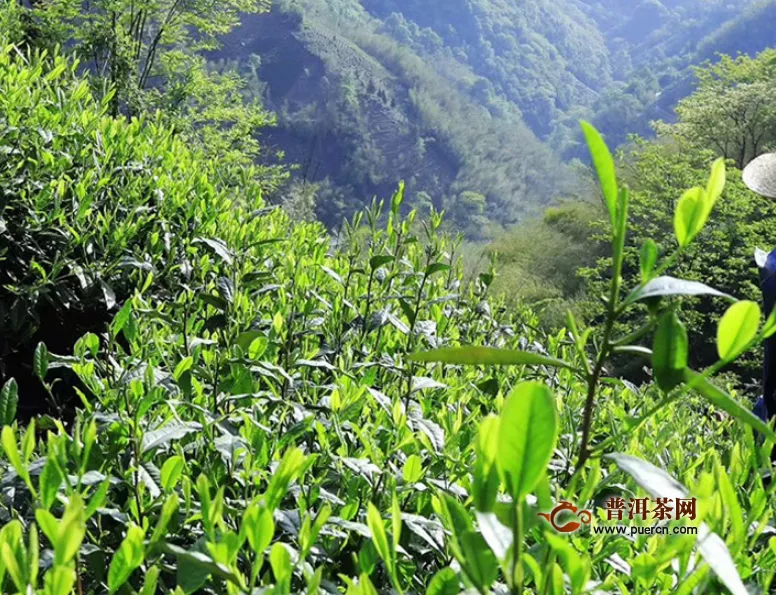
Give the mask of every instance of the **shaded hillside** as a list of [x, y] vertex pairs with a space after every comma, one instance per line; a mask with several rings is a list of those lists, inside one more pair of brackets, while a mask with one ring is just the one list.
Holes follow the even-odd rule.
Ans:
[[[751, 0], [742, 2], [679, 0], [659, 2], [652, 0], [640, 3], [643, 7], [639, 13], [618, 12], [605, 0], [581, 0], [587, 5], [598, 9], [598, 15], [608, 14], [608, 19], [602, 18], [601, 23], [609, 22], [614, 15], [623, 20], [620, 25], [604, 30], [611, 46], [628, 47], [633, 69], [623, 82], [615, 82], [593, 106], [593, 120], [614, 144], [623, 143], [629, 133], [651, 135], [650, 122], [657, 119], [673, 121], [673, 107], [696, 88], [692, 67], [708, 60], [715, 61], [718, 54], [736, 55], [741, 52], [752, 56], [769, 47], [776, 45], [776, 0]], [[616, 37], [626, 31], [638, 30], [639, 24], [647, 23], [644, 29], [652, 29], [649, 34], [637, 39]], [[646, 5], [652, 6], [654, 19], [646, 18]], [[580, 154], [578, 149], [571, 154]]]
[[734, 3], [723, 0], [427, 0], [278, 0], [271, 15], [248, 17], [213, 58], [235, 64], [253, 80], [253, 90], [279, 117], [279, 124], [269, 139], [299, 166], [296, 177], [317, 193], [317, 215], [332, 226], [374, 195], [386, 196], [398, 179], [407, 179], [408, 203], [446, 209], [455, 225], [476, 237], [489, 236], [493, 227], [508, 225], [575, 188], [574, 178], [558, 159], [585, 158], [578, 126], [579, 118], [592, 120], [612, 145], [623, 144], [631, 133], [650, 135], [652, 119], [672, 120], [674, 105], [695, 88], [691, 67], [719, 52], [758, 51], [776, 41], [769, 25], [773, 20], [776, 0], [745, 0]]
[[457, 225], [475, 235], [486, 235], [489, 222], [507, 225], [568, 189], [571, 177], [548, 147], [539, 141], [522, 120], [516, 107], [496, 97], [479, 102], [472, 97], [480, 80], [464, 67], [453, 77], [439, 72], [416, 54], [373, 29], [378, 23], [362, 12], [363, 26], [344, 30], [334, 21], [320, 17], [310, 18], [285, 6], [269, 15], [246, 19], [243, 25], [212, 58], [224, 62], [238, 60], [241, 69], [253, 79], [255, 92], [262, 94], [267, 105], [279, 114], [279, 124], [269, 140], [287, 152], [288, 160], [300, 164], [298, 177], [319, 186], [318, 214], [327, 224], [334, 225], [373, 195], [386, 196], [400, 179], [406, 179], [409, 202], [447, 210]]
[[425, 2], [418, 0], [363, 0], [364, 6], [373, 14], [384, 19], [383, 29], [399, 42], [411, 45], [415, 50], [430, 55], [447, 54], [468, 65], [475, 73], [491, 82], [493, 89], [518, 106], [527, 124], [541, 137], [549, 137], [558, 118], [575, 106], [589, 104], [596, 98], [597, 91], [611, 81], [611, 69], [606, 44], [594, 21], [568, 1], [529, 0], [524, 2], [452, 0], [448, 2]]

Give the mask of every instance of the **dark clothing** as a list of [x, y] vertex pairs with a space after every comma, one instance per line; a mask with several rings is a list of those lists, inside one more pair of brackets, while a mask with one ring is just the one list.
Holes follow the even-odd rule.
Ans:
[[[761, 401], [755, 407], [755, 413], [766, 421], [776, 414], [776, 334], [764, 341], [763, 395]], [[768, 254], [764, 266], [759, 267], [760, 284], [763, 297], [764, 312], [766, 319], [771, 313], [776, 303], [776, 248]]]

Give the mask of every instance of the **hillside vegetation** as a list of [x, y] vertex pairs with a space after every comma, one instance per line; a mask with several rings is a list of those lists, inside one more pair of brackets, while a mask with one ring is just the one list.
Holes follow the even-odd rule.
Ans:
[[293, 12], [250, 18], [212, 57], [227, 67], [236, 56], [256, 55], [255, 62], [244, 66], [255, 87], [264, 89], [265, 104], [278, 114], [278, 127], [270, 132], [268, 141], [285, 150], [291, 161], [300, 164], [297, 177], [318, 187], [318, 216], [332, 228], [364, 204], [362, 197], [389, 193], [398, 178], [406, 180], [408, 203], [423, 208], [447, 209], [451, 222], [474, 237], [488, 236], [488, 224], [509, 225], [558, 195], [569, 191], [572, 176], [549, 149], [525, 125], [517, 109], [505, 102], [494, 101], [489, 112], [465, 90], [475, 81], [465, 70], [453, 79], [433, 68], [427, 60], [374, 29], [372, 19], [363, 14], [364, 26], [348, 26], [344, 34], [331, 15], [304, 18]]
[[580, 116], [591, 120], [615, 147], [626, 142], [628, 133], [651, 134], [650, 120], [673, 119], [673, 106], [695, 88], [690, 66], [715, 57], [717, 51], [755, 53], [774, 41], [766, 25], [774, 2], [619, 2], [616, 6], [598, 2], [532, 0], [528, 2], [447, 2], [282, 0], [270, 14], [247, 19], [213, 56], [220, 68], [236, 66], [254, 81], [252, 87], [279, 116], [279, 125], [268, 138], [297, 164], [296, 184], [283, 195], [286, 202], [304, 204], [331, 227], [359, 208], [366, 197], [385, 195], [397, 178], [406, 180], [409, 205], [447, 210], [449, 222], [473, 239], [492, 237], [499, 229], [535, 214], [553, 199], [575, 193], [579, 171], [562, 167], [558, 158], [587, 158], [575, 123]]

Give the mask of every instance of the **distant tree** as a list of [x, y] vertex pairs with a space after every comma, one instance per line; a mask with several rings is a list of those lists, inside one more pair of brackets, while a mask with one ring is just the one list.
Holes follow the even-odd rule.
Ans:
[[293, 180], [284, 191], [281, 204], [283, 208], [294, 221], [315, 221], [315, 217], [316, 197], [319, 186], [302, 180]]
[[468, 231], [471, 236], [475, 237], [480, 235], [479, 233], [486, 225], [488, 221], [484, 214], [487, 201], [485, 196], [479, 193], [471, 191], [463, 191], [454, 199], [448, 210], [449, 215], [459, 228]]
[[269, 10], [270, 0], [90, 0], [51, 0], [31, 3], [25, 14], [38, 33], [37, 44], [61, 45], [74, 55], [88, 74], [94, 93], [109, 100], [111, 115], [139, 116], [160, 111], [168, 124], [211, 157], [236, 167], [224, 167], [219, 174], [245, 178], [246, 174], [263, 181], [266, 191], [274, 191], [288, 177], [273, 156], [265, 165], [258, 165], [262, 150], [255, 136], [258, 130], [274, 123], [274, 117], [266, 111], [256, 99], [246, 100], [246, 82], [231, 68], [213, 68], [199, 52], [219, 47], [218, 38], [237, 27], [241, 13], [257, 13]]
[[718, 64], [708, 64], [696, 70], [698, 85], [696, 92], [681, 101], [676, 108], [678, 120], [676, 124], [656, 123], [659, 134], [674, 136], [695, 146], [711, 149], [718, 154], [734, 161], [740, 170], [751, 160], [767, 150], [776, 140], [776, 50], [768, 50], [755, 58], [743, 56], [734, 59], [724, 55]]
[[163, 64], [165, 53], [184, 49], [193, 52], [218, 48], [218, 37], [229, 32], [238, 25], [240, 13], [257, 13], [269, 10], [271, 0], [115, 0], [52, 0], [31, 3], [30, 15], [45, 34], [44, 39], [51, 43], [65, 43], [99, 81], [96, 87], [105, 89], [104, 81], [108, 81], [115, 90], [112, 110], [117, 114], [120, 108], [131, 111], [135, 106], [138, 94], [150, 87], [164, 86], [169, 73]]

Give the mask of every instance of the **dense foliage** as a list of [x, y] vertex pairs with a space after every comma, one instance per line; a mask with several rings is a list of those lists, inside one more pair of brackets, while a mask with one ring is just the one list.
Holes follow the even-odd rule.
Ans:
[[[728, 184], [714, 220], [698, 237], [687, 254], [693, 256], [676, 266], [681, 277], [707, 283], [754, 300], [761, 299], [754, 257], [757, 248], [769, 251], [776, 243], [773, 227], [774, 204], [750, 192], [741, 181], [740, 169], [754, 157], [773, 148], [776, 141], [772, 108], [774, 51], [767, 50], [756, 57], [722, 58], [695, 70], [700, 88], [679, 103], [675, 123], [656, 122], [657, 139], [650, 141], [635, 136], [619, 154], [617, 169], [631, 187], [631, 213], [635, 224], [626, 244], [625, 275], [633, 281], [640, 276], [638, 260], [642, 242], [649, 237], [664, 251], [674, 241], [674, 208], [679, 198], [675, 188], [689, 188], [701, 182], [715, 156], [728, 160]], [[543, 323], [557, 328], [565, 323], [565, 309], [571, 307], [582, 316], [595, 316], [612, 261], [605, 257], [609, 238], [600, 232], [605, 225], [603, 214], [588, 204], [571, 202], [548, 209], [542, 219], [532, 219], [502, 235], [484, 249], [499, 252], [498, 264], [504, 273], [493, 287], [541, 309]], [[708, 297], [693, 303], [687, 314], [698, 334], [692, 338], [692, 357], [695, 364], [708, 365], [714, 358], [715, 324], [725, 305]], [[757, 358], [739, 363], [738, 371], [745, 383], [759, 383], [760, 364]], [[631, 370], [639, 375], [640, 365]]]
[[[776, 83], [773, 78], [776, 73], [776, 50], [770, 49], [753, 58], [743, 55], [735, 59], [728, 56], [722, 56], [718, 63], [696, 69], [698, 90], [677, 104], [677, 123], [667, 125], [660, 123], [657, 128], [660, 135], [675, 137], [694, 152], [706, 149], [733, 161], [740, 170], [750, 161], [773, 147], [776, 141]], [[708, 121], [713, 121], [715, 126], [708, 126]]]
[[714, 58], [716, 50], [756, 52], [772, 44], [772, 34], [765, 25], [773, 11], [774, 1], [580, 1], [404, 0], [278, 0], [271, 14], [245, 19], [243, 26], [229, 35], [223, 48], [210, 55], [219, 69], [237, 67], [250, 81], [251, 91], [278, 114], [278, 126], [267, 139], [299, 165], [295, 178], [302, 183], [283, 194], [284, 201], [312, 210], [331, 227], [361, 208], [370, 197], [387, 195], [397, 179], [407, 180], [407, 206], [445, 208], [450, 223], [473, 239], [496, 236], [501, 228], [527, 218], [554, 198], [574, 192], [574, 172], [561, 166], [559, 159], [588, 158], [575, 121], [581, 117], [591, 120], [614, 146], [627, 142], [627, 133], [651, 134], [650, 120], [672, 120], [675, 103], [692, 92], [696, 82], [690, 66]]
[[287, 180], [287, 172], [257, 139], [257, 133], [276, 121], [255, 98], [246, 98], [246, 82], [234, 71], [217, 72], [210, 68], [201, 52], [219, 47], [219, 38], [235, 28], [242, 14], [261, 14], [270, 8], [267, 0], [186, 1], [166, 0], [110, 0], [85, 3], [79, 0], [56, 0], [45, 2], [11, 4], [9, 16], [16, 21], [8, 28], [19, 42], [30, 47], [52, 50], [63, 45], [71, 58], [79, 62], [94, 94], [108, 100], [110, 115], [162, 117], [165, 123], [205, 152], [207, 156], [222, 161], [219, 176], [243, 178], [250, 175], [268, 193], [275, 192]]
[[407, 203], [426, 212], [431, 207], [448, 211], [450, 221], [473, 237], [488, 237], [488, 227], [514, 223], [520, 216], [568, 190], [571, 175], [549, 148], [540, 142], [522, 120], [520, 111], [496, 96], [485, 106], [469, 93], [476, 79], [465, 70], [441, 72], [431, 62], [377, 29], [378, 23], [357, 6], [348, 15], [347, 27], [334, 7], [311, 6], [300, 16], [292, 3], [280, 2], [273, 14], [246, 20], [243, 27], [227, 39], [222, 49], [210, 55], [216, 65], [227, 68], [236, 63], [253, 83], [251, 88], [278, 114], [278, 128], [269, 132], [269, 142], [285, 149], [290, 160], [300, 164], [296, 176], [317, 191], [317, 216], [332, 228], [364, 206], [364, 197], [389, 194], [398, 178], [406, 181]]
[[[376, 203], [331, 238], [319, 224], [293, 223], [282, 210], [265, 207], [259, 181], [220, 175], [219, 164], [160, 119], [111, 117], [110, 94], [98, 100], [62, 57], [34, 55], [10, 44], [0, 51], [0, 189], [0, 295], [5, 353], [27, 353], [30, 372], [52, 403], [44, 417], [19, 416], [33, 389], [5, 376], [0, 393], [0, 591], [11, 593], [231, 593], [543, 593], [746, 593], [745, 586], [767, 592], [776, 573], [772, 520], [776, 484], [763, 482], [776, 434], [710, 381], [712, 375], [776, 330], [773, 316], [761, 327], [759, 306], [735, 299], [718, 326], [718, 361], [698, 375], [688, 367], [688, 334], [677, 315], [674, 296], [698, 287], [661, 277], [690, 254], [725, 187], [724, 162], [705, 169], [702, 189], [682, 198], [674, 236], [680, 247], [665, 261], [651, 248], [642, 252], [639, 281], [626, 278], [629, 193], [619, 189], [611, 156], [594, 128], [584, 128], [601, 181], [612, 261], [603, 325], [585, 328], [571, 316], [568, 331], [542, 336], [535, 315], [490, 296], [494, 270], [467, 281], [459, 262], [460, 244], [443, 237], [439, 214], [403, 213], [404, 185], [385, 208]], [[604, 498], [642, 495], [697, 498], [694, 535], [603, 535], [585, 529], [571, 537], [555, 534], [539, 515], [565, 499], [594, 512], [596, 524], [605, 524]], [[65, 321], [84, 307], [105, 314], [86, 317], [93, 326], [60, 352], [49, 349], [44, 307]], [[657, 381], [640, 388], [606, 374], [609, 359], [621, 351], [649, 359]], [[654, 306], [643, 319], [654, 349], [633, 345], [613, 334], [620, 317], [647, 296]], [[80, 395], [76, 410], [66, 400]]]

